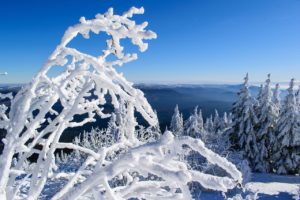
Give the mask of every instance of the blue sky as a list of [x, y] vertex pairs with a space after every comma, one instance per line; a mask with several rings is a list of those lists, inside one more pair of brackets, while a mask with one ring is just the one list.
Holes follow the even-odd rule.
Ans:
[[[146, 0], [42, 0], [0, 0], [0, 72], [9, 72], [7, 77], [0, 76], [0, 83], [18, 83], [29, 82], [42, 65], [58, 43], [67, 27], [76, 23], [81, 16], [91, 18], [97, 13], [103, 13], [110, 7], [114, 7], [115, 13], [122, 13], [132, 6], [144, 6], [146, 11], [144, 15], [135, 17], [138, 22], [148, 21], [150, 29], [155, 31], [158, 35], [157, 39], [150, 42], [148, 51], [139, 55], [139, 59], [118, 69], [123, 72], [128, 79], [135, 82], [180, 82], [184, 83], [195, 82], [241, 82], [245, 73], [249, 72], [251, 81], [264, 81], [268, 72], [272, 74], [273, 81], [285, 81], [293, 77], [300, 80], [300, 0]], [[92, 38], [91, 42], [79, 38], [72, 44], [76, 47], [92, 54], [97, 54], [100, 50], [100, 39]]]

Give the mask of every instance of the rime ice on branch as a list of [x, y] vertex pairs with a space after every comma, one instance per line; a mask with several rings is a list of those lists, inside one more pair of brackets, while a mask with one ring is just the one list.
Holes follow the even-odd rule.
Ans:
[[[157, 124], [157, 118], [141, 91], [133, 88], [131, 83], [127, 82], [125, 78], [112, 68], [137, 59], [137, 55], [124, 53], [120, 41], [127, 38], [131, 40], [132, 44], [137, 45], [141, 51], [145, 51], [148, 47], [144, 40], [156, 38], [156, 33], [146, 30], [147, 22], [138, 25], [131, 19], [134, 14], [143, 14], [144, 9], [132, 8], [121, 16], [113, 14], [113, 9], [109, 9], [104, 15], [98, 14], [94, 19], [88, 20], [82, 17], [79, 24], [71, 27], [66, 31], [60, 43], [40, 71], [28, 85], [22, 88], [12, 101], [10, 112], [6, 116], [4, 106], [3, 108], [1, 124], [8, 131], [4, 140], [5, 146], [1, 156], [0, 171], [0, 191], [2, 200], [16, 192], [13, 188], [9, 188], [15, 183], [16, 171], [21, 172], [23, 164], [33, 153], [39, 154], [37, 162], [31, 170], [23, 173], [32, 174], [30, 189], [28, 197], [36, 199], [45, 184], [47, 176], [55, 167], [53, 154], [56, 149], [67, 147], [58, 140], [64, 130], [70, 127], [78, 127], [95, 120], [96, 114], [103, 118], [111, 116], [103, 112], [103, 106], [106, 102], [105, 95], [110, 95], [114, 108], [119, 108], [119, 98], [124, 101], [129, 112], [133, 114], [134, 110], [141, 113], [144, 118], [152, 125]], [[106, 41], [107, 47], [97, 58], [67, 46], [76, 36], [81, 35], [88, 40], [90, 33], [99, 34], [103, 32], [111, 37]], [[48, 75], [49, 71], [56, 67], [61, 67], [64, 71], [53, 78]], [[135, 119], [133, 119], [126, 136], [130, 140], [134, 140], [133, 134]], [[10, 166], [14, 155], [18, 155], [18, 161], [15, 167]], [[78, 122], [74, 120], [75, 115], [85, 115], [84, 120]], [[64, 108], [60, 111], [54, 109], [54, 103], [59, 103]], [[42, 149], [37, 151], [34, 147], [42, 144]], [[107, 61], [108, 56], [113, 56], [114, 60]]]
[[[136, 147], [129, 149], [127, 153], [114, 162], [104, 160], [98, 169], [95, 169], [92, 174], [82, 183], [63, 196], [63, 199], [76, 199], [80, 196], [86, 196], [98, 199], [95, 193], [106, 199], [130, 199], [134, 198], [153, 199], [169, 198], [176, 199], [191, 199], [191, 195], [187, 185], [190, 181], [199, 182], [205, 188], [213, 190], [226, 192], [229, 189], [233, 188], [242, 181], [241, 173], [237, 170], [235, 166], [224, 158], [206, 148], [201, 140], [192, 138], [187, 136], [181, 137], [174, 137], [171, 132], [166, 131], [157, 142], [142, 144]], [[180, 160], [179, 156], [188, 146], [191, 150], [199, 153], [206, 158], [209, 162], [222, 168], [230, 177], [221, 177], [189, 169], [186, 164]], [[100, 152], [105, 154], [104, 158], [112, 151], [119, 149], [124, 143], [118, 143]], [[112, 187], [108, 182], [116, 177], [125, 182], [123, 184]], [[104, 187], [99, 191], [95, 191], [98, 186]], [[55, 196], [54, 199], [59, 199], [60, 196]], [[101, 191], [106, 192], [100, 195]], [[150, 173], [150, 179], [147, 179], [149, 175]], [[93, 193], [88, 191], [94, 191]]]
[[[149, 144], [145, 144], [137, 139], [134, 133], [137, 124], [134, 114], [138, 111], [152, 127], [157, 125], [157, 117], [141, 91], [136, 89], [119, 73], [113, 68], [137, 59], [137, 55], [125, 53], [120, 43], [121, 39], [129, 39], [133, 45], [138, 46], [140, 51], [145, 51], [148, 47], [144, 40], [156, 38], [156, 33], [145, 29], [148, 23], [137, 24], [131, 19], [134, 14], [143, 14], [144, 8], [137, 9], [133, 7], [127, 12], [120, 16], [114, 14], [111, 8], [104, 14], [97, 14], [94, 19], [88, 20], [82, 17], [79, 24], [71, 27], [66, 31], [60, 43], [40, 71], [33, 79], [31, 83], [22, 88], [18, 94], [12, 99], [9, 113], [6, 107], [1, 107], [1, 127], [6, 129], [7, 133], [3, 143], [5, 144], [0, 163], [0, 199], [17, 199], [21, 194], [24, 199], [38, 199], [49, 179], [55, 179], [56, 167], [54, 152], [58, 149], [66, 148], [83, 152], [89, 156], [75, 174], [71, 174], [67, 182], [52, 199], [76, 199], [84, 195], [92, 195], [97, 199], [107, 198], [112, 199], [121, 199], [130, 197], [130, 194], [149, 194], [149, 191], [157, 191], [154, 196], [176, 197], [186, 199], [190, 197], [186, 184], [189, 181], [196, 181], [201, 183], [204, 187], [215, 190], [225, 191], [234, 187], [242, 178], [240, 173], [233, 164], [207, 149], [200, 140], [194, 140], [190, 138], [174, 139], [170, 133], [166, 133], [159, 141]], [[116, 110], [125, 109], [126, 116], [120, 141], [111, 146], [101, 148], [97, 151], [70, 143], [63, 143], [59, 141], [62, 134], [67, 128], [80, 127], [87, 123], [94, 122], [96, 116], [103, 118], [111, 117], [110, 113], [103, 112], [106, 103], [111, 103]], [[178, 152], [176, 148], [183, 145], [187, 145], [204, 155], [209, 161], [222, 167], [231, 177], [218, 177], [188, 170], [184, 162], [176, 160]], [[91, 32], [97, 35], [103, 32], [110, 36], [106, 42], [107, 46], [97, 58], [67, 46], [78, 34], [88, 39]], [[131, 168], [140, 175], [153, 174], [165, 181], [139, 181], [138, 177], [133, 178]], [[129, 184], [123, 187], [114, 188], [108, 183], [115, 177], [126, 177]], [[119, 152], [121, 148], [126, 151], [121, 157], [111, 161], [107, 160], [107, 156], [112, 152]], [[61, 68], [62, 72], [52, 78], [49, 74], [50, 70], [57, 67]], [[33, 155], [37, 155], [37, 162], [28, 164], [27, 159]], [[182, 191], [179, 195], [174, 189], [178, 188]], [[174, 180], [180, 180], [180, 184], [174, 184]], [[11, 97], [11, 95], [1, 96], [1, 98]], [[56, 108], [58, 103], [62, 109]], [[172, 189], [166, 191], [166, 186]], [[78, 115], [82, 120], [78, 122]], [[94, 169], [91, 173], [88, 169]], [[21, 189], [25, 187], [27, 192]], [[106, 101], [111, 98], [111, 102]]]

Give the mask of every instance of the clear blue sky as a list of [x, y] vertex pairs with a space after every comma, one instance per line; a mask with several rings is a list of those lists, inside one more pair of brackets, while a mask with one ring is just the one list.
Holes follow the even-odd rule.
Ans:
[[[0, 76], [0, 83], [12, 83], [29, 82], [59, 42], [62, 35], [67, 27], [78, 22], [80, 16], [92, 17], [97, 13], [102, 13], [112, 6], [116, 13], [122, 13], [132, 6], [144, 6], [146, 11], [144, 15], [136, 17], [139, 22], [147, 20], [150, 28], [158, 34], [158, 39], [151, 41], [148, 51], [139, 55], [139, 60], [126, 65], [118, 70], [123, 72], [128, 79], [132, 81], [159, 82], [163, 81], [172, 82], [199, 82], [203, 81], [220, 82], [240, 82], [247, 71], [252, 81], [261, 81], [265, 79], [268, 72], [272, 73], [274, 81], [284, 81], [294, 77], [298, 80], [300, 79], [300, 0], [71, 0], [0, 0], [0, 72], [9, 72], [7, 77]], [[101, 45], [96, 46], [100, 41], [96, 39], [88, 41], [78, 39], [73, 44], [74, 46], [95, 54]]]

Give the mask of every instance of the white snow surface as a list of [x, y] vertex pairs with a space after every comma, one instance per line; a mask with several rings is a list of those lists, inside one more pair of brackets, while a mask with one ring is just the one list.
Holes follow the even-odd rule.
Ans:
[[296, 176], [280, 175], [264, 173], [253, 173], [251, 182], [245, 184], [244, 188], [247, 194], [248, 193], [257, 194], [256, 200], [257, 199], [263, 199], [261, 200], [274, 198], [282, 200], [294, 199], [298, 200], [300, 197], [300, 176]]
[[299, 194], [300, 184], [283, 183], [275, 182], [264, 183], [262, 182], [250, 182], [245, 185], [245, 189], [252, 192], [260, 194], [277, 195], [280, 193], [287, 193], [295, 195]]

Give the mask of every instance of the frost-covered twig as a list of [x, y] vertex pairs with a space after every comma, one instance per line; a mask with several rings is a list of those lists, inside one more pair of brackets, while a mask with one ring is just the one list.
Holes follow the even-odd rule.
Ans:
[[[15, 169], [20, 170], [24, 167], [23, 163], [31, 156], [37, 145], [42, 145], [37, 161], [27, 173], [31, 174], [28, 198], [35, 199], [39, 196], [46, 182], [48, 176], [55, 168], [54, 159], [54, 152], [59, 147], [58, 143], [61, 135], [66, 128], [81, 126], [95, 120], [96, 114], [102, 118], [109, 117], [109, 113], [104, 113], [103, 105], [107, 103], [106, 95], [111, 96], [113, 106], [118, 110], [119, 106], [117, 99], [122, 99], [132, 116], [134, 111], [140, 112], [145, 119], [152, 125], [157, 124], [157, 118], [141, 91], [133, 88], [131, 83], [127, 82], [125, 78], [114, 69], [114, 65], [122, 65], [137, 58], [136, 54], [124, 53], [123, 48], [120, 44], [120, 40], [127, 38], [142, 51], [147, 50], [147, 45], [143, 40], [156, 38], [156, 34], [151, 31], [145, 30], [147, 23], [137, 24], [130, 18], [135, 14], [143, 14], [143, 9], [132, 8], [121, 16], [112, 14], [114, 10], [110, 9], [104, 15], [98, 14], [94, 19], [88, 20], [82, 17], [79, 24], [69, 28], [66, 32], [60, 43], [39, 72], [28, 85], [24, 86], [12, 100], [8, 118], [5, 114], [7, 108], [3, 108], [1, 114], [1, 127], [7, 130], [6, 137], [3, 141], [5, 144], [0, 163], [0, 199], [9, 199], [18, 187], [11, 188], [21, 182], [16, 182], [17, 175], [9, 173], [14, 155], [18, 157]], [[78, 34], [88, 38], [90, 33], [98, 34], [102, 32], [110, 36], [106, 42], [108, 47], [97, 57], [93, 57], [68, 46], [69, 42], [73, 40]], [[134, 127], [128, 127], [127, 137], [134, 141]], [[55, 66], [63, 69], [62, 73], [53, 77], [52, 70]], [[75, 115], [83, 116], [88, 115], [84, 120], [79, 122], [74, 120]], [[11, 95], [1, 95], [2, 99]], [[131, 120], [135, 124], [134, 116]], [[110, 55], [110, 61], [106, 60]]]
[[[96, 187], [102, 186], [106, 188], [102, 195], [104, 198], [123, 199], [148, 196], [149, 199], [159, 198], [162, 193], [169, 197], [172, 196], [176, 199], [190, 199], [191, 195], [187, 188], [187, 184], [192, 181], [198, 182], [205, 188], [224, 192], [235, 187], [242, 182], [242, 175], [234, 165], [205, 147], [203, 143], [198, 139], [194, 139], [189, 137], [175, 138], [171, 132], [165, 132], [161, 139], [156, 142], [140, 145], [130, 149], [123, 155], [117, 159], [104, 165], [99, 165], [100, 167], [94, 170], [92, 174], [83, 182], [72, 190], [61, 196], [55, 196], [54, 199], [64, 198], [65, 199], [78, 199], [81, 195], [86, 195]], [[212, 163], [217, 165], [225, 170], [229, 175], [229, 177], [220, 177], [204, 173], [194, 170], [189, 170], [186, 163], [179, 160], [178, 154], [184, 146], [188, 146], [195, 151], [206, 157]], [[121, 186], [113, 187], [109, 185], [108, 181], [114, 178], [128, 173], [131, 174], [137, 174], [141, 176], [130, 175], [130, 180], [127, 176], [127, 184]], [[141, 178], [147, 176], [149, 173], [161, 178], [148, 181]], [[176, 194], [178, 190], [182, 193]], [[153, 186], [156, 190], [151, 189]]]
[[[122, 199], [141, 197], [148, 199], [155, 199], [159, 198], [190, 199], [191, 195], [187, 184], [192, 181], [200, 182], [205, 188], [221, 191], [226, 191], [234, 187], [242, 181], [242, 176], [233, 164], [206, 148], [201, 140], [188, 137], [180, 137], [174, 138], [171, 132], [166, 132], [158, 141], [147, 143], [143, 132], [140, 141], [135, 133], [135, 129], [138, 124], [135, 118], [135, 112], [139, 112], [154, 130], [158, 125], [157, 117], [141, 91], [135, 88], [118, 72], [114, 68], [137, 58], [136, 54], [125, 53], [120, 43], [121, 39], [128, 39], [143, 52], [148, 47], [144, 40], [156, 38], [156, 34], [151, 31], [145, 30], [147, 23], [137, 24], [131, 19], [134, 14], [140, 14], [144, 12], [143, 8], [133, 8], [121, 15], [114, 15], [111, 8], [104, 15], [99, 14], [93, 19], [88, 20], [82, 17], [79, 24], [69, 28], [66, 32], [60, 43], [40, 71], [28, 85], [24, 86], [12, 100], [8, 115], [6, 106], [1, 111], [1, 127], [5, 127], [7, 134], [3, 141], [5, 145], [0, 162], [0, 199], [15, 199], [22, 192], [23, 198], [30, 199], [38, 199], [50, 179], [56, 180], [61, 176], [55, 176], [58, 168], [55, 162], [55, 153], [58, 149], [65, 148], [76, 150], [88, 155], [75, 172], [69, 173], [63, 187], [51, 199], [77, 199], [83, 196], [91, 196], [95, 198]], [[101, 145], [98, 149], [88, 148], [77, 144], [64, 143], [59, 140], [66, 129], [81, 126], [95, 121], [97, 115], [101, 118], [114, 117], [119, 118], [119, 129], [114, 142]], [[179, 157], [186, 146], [206, 157], [208, 161], [221, 167], [228, 173], [229, 177], [220, 177], [189, 169], [187, 164]], [[91, 32], [97, 35], [102, 32], [110, 36], [106, 42], [107, 46], [98, 57], [91, 56], [67, 45], [79, 34], [88, 39]], [[112, 104], [116, 115], [106, 112], [104, 108], [105, 104]], [[54, 67], [62, 67], [62, 72], [54, 76], [51, 72]], [[28, 159], [34, 155], [38, 156], [36, 162], [28, 163]], [[159, 137], [147, 135], [153, 141]], [[22, 187], [26, 187], [26, 192], [21, 191]], [[147, 131], [158, 132], [148, 128]], [[16, 162], [12, 162], [14, 157]], [[150, 181], [149, 176], [153, 176]]]

